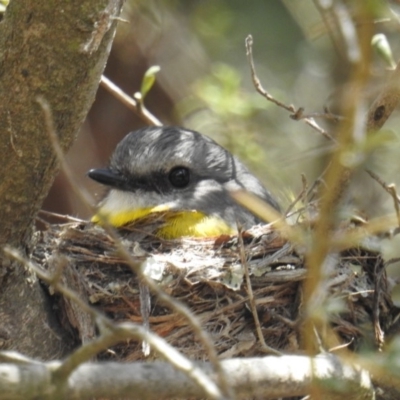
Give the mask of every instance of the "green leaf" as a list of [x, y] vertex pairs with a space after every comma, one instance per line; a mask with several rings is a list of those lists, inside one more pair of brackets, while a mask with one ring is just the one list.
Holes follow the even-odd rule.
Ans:
[[373, 36], [371, 43], [373, 47], [381, 58], [390, 68], [394, 69], [396, 66], [393, 55], [391, 47], [385, 35], [381, 33], [380, 33]]
[[142, 100], [144, 98], [150, 90], [154, 84], [156, 79], [155, 76], [160, 70], [160, 67], [156, 65], [157, 66], [152, 66], [148, 69], [144, 75], [141, 86], [140, 92], [142, 96]]

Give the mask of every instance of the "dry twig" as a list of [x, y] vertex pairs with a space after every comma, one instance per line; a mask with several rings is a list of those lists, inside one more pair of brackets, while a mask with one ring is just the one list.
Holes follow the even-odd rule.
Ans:
[[245, 251], [244, 246], [242, 234], [243, 233], [241, 229], [238, 229], [238, 247], [241, 263], [244, 270], [244, 274], [247, 288], [247, 292], [249, 299], [250, 308], [253, 316], [254, 322], [256, 329], [257, 335], [263, 349], [267, 354], [280, 355], [281, 353], [266, 344], [262, 331], [260, 322], [257, 310], [256, 302], [254, 296], [250, 278], [248, 263], [246, 259]]
[[116, 85], [113, 82], [103, 75], [102, 76], [101, 81], [101, 85], [115, 97], [123, 104], [133, 111], [149, 125], [159, 126], [163, 125], [158, 119], [145, 108], [140, 106], [142, 104], [124, 92]]
[[269, 101], [273, 103], [291, 113], [291, 118], [295, 120], [304, 120], [306, 124], [307, 124], [326, 138], [334, 142], [337, 142], [330, 134], [321, 127], [311, 118], [306, 117], [302, 117], [303, 109], [301, 108], [296, 108], [292, 105], [289, 106], [280, 101], [276, 99], [268, 92], [264, 89], [257, 75], [255, 68], [252, 50], [253, 43], [253, 39], [251, 35], [248, 35], [245, 41], [246, 45], [246, 52], [249, 62], [251, 70], [252, 79], [255, 87], [258, 92]]

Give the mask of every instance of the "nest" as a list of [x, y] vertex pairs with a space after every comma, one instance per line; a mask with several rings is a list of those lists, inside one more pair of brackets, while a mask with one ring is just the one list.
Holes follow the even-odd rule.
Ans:
[[[184, 239], [177, 241], [163, 241], [140, 231], [120, 231], [121, 241], [131, 254], [131, 259], [145, 268], [145, 273], [153, 278], [169, 295], [187, 305], [211, 336], [221, 358], [257, 356], [265, 354], [260, 343], [243, 267], [244, 258], [249, 275], [261, 332], [267, 345], [277, 350], [293, 353], [300, 351], [299, 329], [301, 325], [302, 283], [306, 276], [303, 256], [275, 230], [268, 225], [257, 227], [242, 234], [242, 240], [237, 237], [222, 237], [215, 239]], [[76, 292], [83, 299], [117, 322], [126, 321], [149, 324], [149, 328], [192, 359], [206, 360], [205, 350], [184, 317], [173, 312], [152, 295], [150, 299], [148, 314], [143, 317], [146, 291], [127, 260], [120, 256], [113, 238], [102, 228], [85, 222], [51, 225], [42, 232], [33, 257], [36, 262], [49, 271], [59, 270], [62, 263], [62, 283]], [[391, 300], [383, 260], [379, 252], [359, 247], [331, 256], [326, 263], [322, 301], [331, 304], [339, 301], [340, 306], [329, 314], [330, 323], [340, 341], [354, 349], [366, 342], [380, 346], [380, 337], [391, 328], [396, 310]], [[96, 328], [91, 318], [69, 300], [51, 292], [59, 308], [62, 324], [78, 339], [84, 342], [96, 334]], [[145, 359], [141, 342], [130, 341], [114, 347], [101, 355], [100, 359], [131, 360]]]

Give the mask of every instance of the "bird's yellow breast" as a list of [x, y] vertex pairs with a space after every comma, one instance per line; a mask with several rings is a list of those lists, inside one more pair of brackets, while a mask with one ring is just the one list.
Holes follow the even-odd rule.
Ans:
[[113, 212], [112, 213], [103, 211], [100, 209], [98, 213], [92, 217], [92, 222], [101, 224], [104, 220], [113, 226], [118, 228], [135, 222], [154, 214], [162, 214], [161, 218], [163, 222], [156, 232], [156, 235], [165, 239], [174, 239], [184, 237], [211, 237], [223, 235], [232, 235], [237, 231], [222, 219], [216, 216], [208, 216], [201, 212], [195, 211], [168, 211], [166, 207], [159, 206], [153, 207]]

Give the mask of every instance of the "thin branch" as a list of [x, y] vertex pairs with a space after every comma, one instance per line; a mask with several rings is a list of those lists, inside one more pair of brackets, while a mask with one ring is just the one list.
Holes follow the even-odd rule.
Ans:
[[334, 236], [331, 240], [331, 251], [342, 251], [350, 248], [353, 246], [359, 246], [363, 239], [371, 236], [388, 232], [388, 230], [396, 228], [398, 224], [397, 216], [393, 214], [371, 219], [364, 227], [356, 228], [345, 234], [343, 232], [339, 232], [338, 235]]
[[281, 353], [275, 349], [267, 345], [264, 338], [261, 328], [260, 320], [259, 319], [255, 300], [252, 288], [250, 277], [248, 264], [245, 253], [243, 239], [242, 234], [242, 230], [238, 226], [238, 247], [241, 263], [244, 270], [245, 277], [246, 281], [247, 291], [249, 299], [250, 307], [253, 317], [256, 329], [257, 335], [261, 344], [261, 349], [268, 354], [281, 355]]
[[73, 217], [69, 215], [61, 214], [54, 212], [42, 209], [37, 213], [45, 215], [49, 217], [52, 217], [71, 222], [78, 222], [78, 223], [86, 221], [79, 218]]
[[382, 347], [384, 343], [385, 334], [381, 327], [380, 322], [380, 307], [381, 285], [381, 280], [384, 276], [385, 268], [385, 264], [381, 265], [378, 258], [374, 268], [374, 272], [375, 281], [373, 311], [372, 309], [373, 325], [374, 331], [376, 344], [379, 351], [382, 351]]
[[322, 119], [331, 120], [334, 122], [338, 122], [344, 119], [344, 117], [339, 115], [332, 114], [326, 105], [324, 108], [324, 112], [322, 113], [315, 112], [307, 114], [304, 114], [304, 109], [301, 108], [301, 113], [296, 113], [296, 118], [292, 118], [298, 120], [308, 118], [318, 118]]
[[258, 92], [269, 101], [291, 113], [291, 118], [295, 120], [305, 120], [303, 121], [326, 138], [336, 143], [336, 141], [329, 133], [322, 128], [311, 118], [302, 118], [301, 115], [304, 109], [300, 108], [296, 108], [292, 105], [287, 105], [274, 98], [270, 93], [265, 90], [260, 81], [256, 72], [253, 56], [252, 49], [253, 43], [253, 39], [251, 35], [248, 35], [245, 40], [246, 48], [246, 53], [250, 66], [253, 83], [257, 91]]
[[400, 216], [399, 201], [399, 197], [397, 194], [396, 185], [394, 184], [390, 184], [388, 187], [389, 190], [392, 197], [396, 214], [398, 222], [399, 228], [400, 226]]
[[251, 35], [248, 35], [245, 40], [246, 48], [246, 54], [248, 58], [250, 64], [252, 79], [255, 87], [258, 92], [269, 101], [273, 103], [291, 113], [295, 114], [298, 110], [292, 105], [289, 106], [283, 103], [276, 99], [265, 90], [262, 85], [260, 81], [256, 72], [254, 62], [252, 50], [253, 44], [253, 39]]
[[109, 79], [102, 74], [101, 81], [101, 85], [115, 97], [123, 104], [136, 113], [140, 118], [144, 120], [147, 124], [155, 126], [162, 126], [163, 124], [152, 114], [144, 107], [141, 107], [139, 102], [127, 94], [123, 91]]
[[396, 186], [393, 184], [388, 184], [386, 183], [375, 173], [371, 170], [367, 169], [365, 171], [377, 182], [381, 185], [384, 190], [392, 197], [397, 218], [399, 227], [400, 227], [400, 210], [399, 205], [400, 201], [400, 197], [397, 193]]
[[308, 189], [308, 184], [306, 178], [307, 177], [303, 174], [301, 174], [302, 182], [302, 189], [300, 192], [296, 197], [291, 203], [287, 209], [284, 213], [285, 216], [287, 217], [289, 214], [300, 200], [303, 199], [304, 199]]
[[[44, 98], [39, 95], [36, 99], [42, 109], [45, 118], [46, 130], [60, 166], [65, 175], [67, 180], [72, 188], [79, 197], [83, 204], [87, 207], [90, 212], [94, 213], [93, 203], [93, 199], [90, 193], [81, 186], [77, 181], [74, 175], [68, 165], [65, 159], [64, 154], [59, 142], [54, 124], [51, 109], [48, 101]], [[77, 191], [76, 188], [80, 188]]]
[[[365, 171], [377, 182], [381, 185], [384, 190], [391, 195], [392, 195], [391, 188], [390, 190], [390, 185], [386, 183], [374, 172], [372, 170], [366, 169]], [[396, 201], [399, 202], [400, 202], [400, 197], [398, 196], [396, 196]]]

